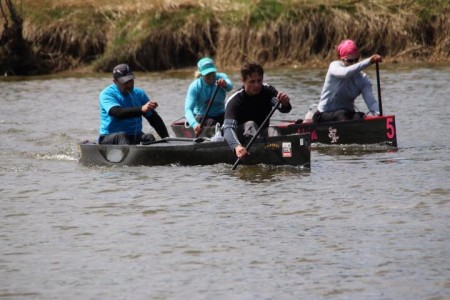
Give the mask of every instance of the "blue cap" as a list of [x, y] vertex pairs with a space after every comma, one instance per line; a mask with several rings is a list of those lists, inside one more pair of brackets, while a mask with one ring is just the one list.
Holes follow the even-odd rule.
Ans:
[[217, 72], [216, 66], [214, 64], [212, 59], [207, 57], [200, 59], [198, 63], [197, 62], [198, 70], [202, 76], [204, 76], [208, 74], [213, 72]]

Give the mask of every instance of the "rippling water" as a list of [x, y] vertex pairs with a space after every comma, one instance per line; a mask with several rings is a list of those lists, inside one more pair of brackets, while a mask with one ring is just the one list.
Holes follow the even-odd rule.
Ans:
[[[290, 167], [240, 166], [232, 172], [229, 165], [189, 167], [174, 166], [98, 168], [79, 165], [76, 142], [96, 138], [98, 129], [98, 92], [111, 81], [109, 76], [55, 77], [1, 79], [0, 84], [1, 116], [0, 120], [1, 178], [0, 299], [447, 299], [450, 294], [450, 143], [449, 122], [450, 66], [382, 66], [381, 72], [384, 113], [396, 115], [399, 149], [391, 152], [344, 147], [315, 149], [312, 153], [312, 169], [308, 171]], [[311, 103], [317, 102], [326, 70], [267, 70], [266, 80], [291, 95], [294, 107], [291, 118], [302, 118]], [[190, 73], [139, 74], [137, 83], [160, 103], [159, 112], [168, 123], [182, 116], [185, 90], [192, 78]], [[237, 74], [230, 73], [235, 85], [239, 85]], [[369, 74], [375, 83], [374, 71], [369, 69]], [[364, 110], [362, 99], [358, 106]]]

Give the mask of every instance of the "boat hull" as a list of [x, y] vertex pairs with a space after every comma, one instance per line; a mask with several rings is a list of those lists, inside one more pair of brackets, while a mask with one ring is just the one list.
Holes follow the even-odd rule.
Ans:
[[281, 130], [282, 134], [287, 134], [310, 133], [310, 137], [311, 143], [331, 144], [380, 144], [397, 147], [397, 138], [395, 120], [395, 116], [391, 115], [389, 116], [366, 117], [366, 119], [336, 122], [312, 123], [307, 123], [295, 124], [295, 122], [289, 123], [282, 123], [275, 125]]
[[[211, 165], [221, 163], [233, 164], [237, 158], [231, 150], [226, 142], [214, 142], [205, 140], [198, 142], [199, 139], [167, 138], [148, 145], [106, 145], [86, 142], [79, 144], [81, 156], [79, 162], [85, 165], [101, 165], [105, 166], [118, 165], [128, 165], [132, 166], [141, 165], [149, 166], [175, 164], [182, 165]], [[257, 139], [251, 148], [249, 157], [240, 162], [244, 165], [251, 165], [260, 164], [301, 166], [306, 168], [310, 168], [310, 145], [309, 134], [296, 134], [284, 136], [263, 138]]]
[[[271, 127], [277, 128], [285, 135], [289, 134], [310, 133], [310, 139], [311, 143], [319, 143], [327, 145], [354, 144], [381, 144], [394, 147], [397, 147], [397, 137], [395, 119], [394, 115], [387, 116], [367, 117], [360, 120], [356, 120], [336, 122], [312, 123], [302, 123], [298, 124], [294, 121], [272, 120]], [[179, 137], [195, 137], [194, 131], [190, 128], [185, 128], [182, 120], [180, 119], [170, 125], [175, 135]], [[211, 137], [215, 132], [213, 127], [205, 127], [203, 134], [205, 136]]]
[[[191, 127], [185, 127], [186, 119], [183, 117], [171, 123], [171, 128], [174, 133], [176, 137], [192, 138], [196, 138], [196, 135], [193, 128]], [[197, 137], [210, 137], [214, 136], [215, 132], [215, 127], [213, 126], [203, 126], [201, 134]]]

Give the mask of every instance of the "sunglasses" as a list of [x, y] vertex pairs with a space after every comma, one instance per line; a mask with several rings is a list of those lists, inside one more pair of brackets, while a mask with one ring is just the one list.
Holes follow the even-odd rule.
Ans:
[[352, 64], [358, 62], [359, 58], [354, 58], [356, 59], [344, 59], [344, 61], [350, 64]]

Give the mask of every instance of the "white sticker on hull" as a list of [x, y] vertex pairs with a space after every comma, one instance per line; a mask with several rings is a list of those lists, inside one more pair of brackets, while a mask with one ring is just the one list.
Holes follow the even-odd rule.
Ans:
[[331, 139], [331, 143], [337, 143], [337, 142], [339, 138], [339, 136], [337, 134], [337, 129], [335, 128], [329, 127], [329, 133], [328, 137]]
[[291, 142], [283, 142], [282, 145], [282, 157], [292, 157], [292, 147]]

